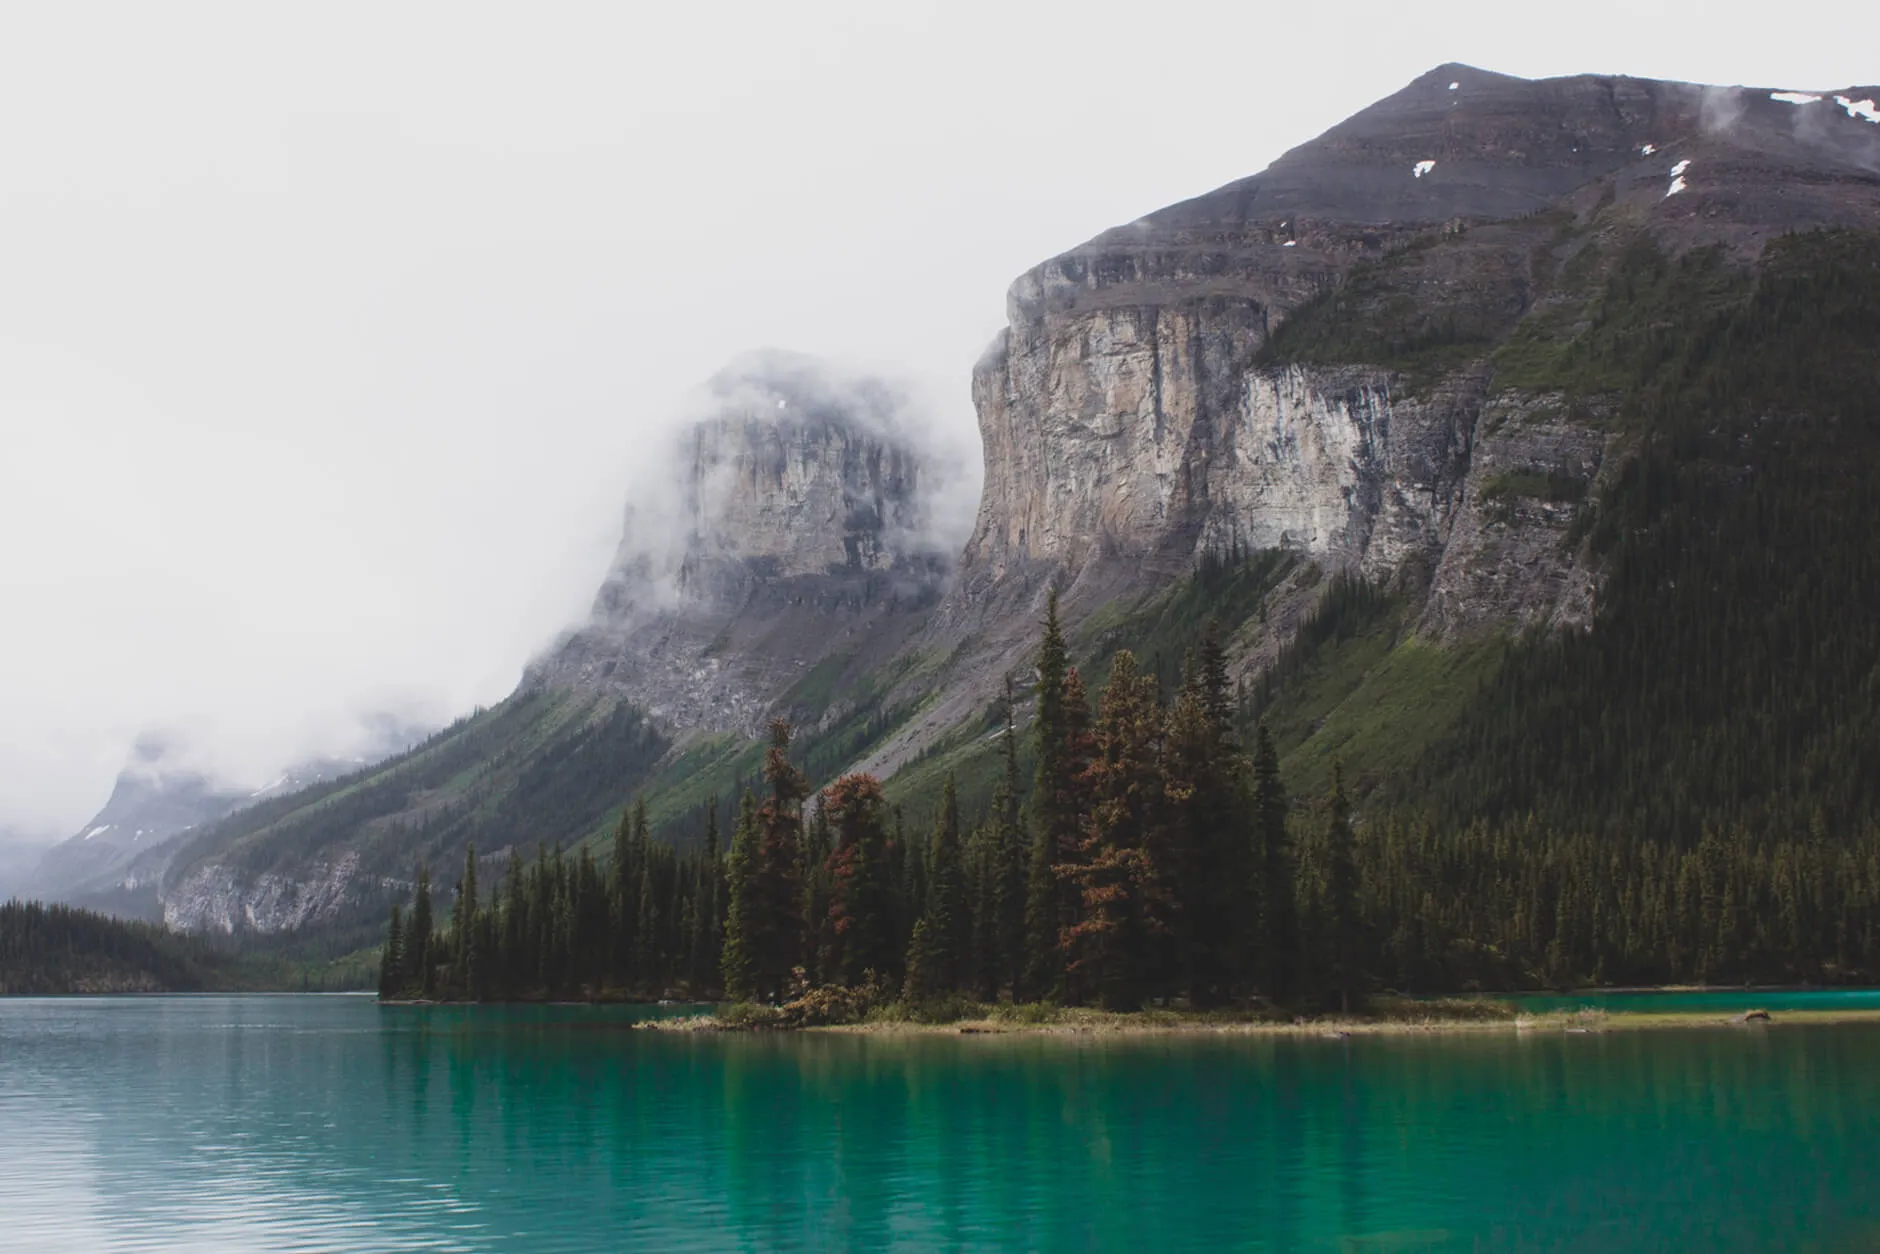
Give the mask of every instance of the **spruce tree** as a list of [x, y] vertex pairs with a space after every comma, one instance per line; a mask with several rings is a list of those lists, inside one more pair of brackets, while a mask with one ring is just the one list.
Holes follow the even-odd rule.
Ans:
[[1184, 979], [1191, 1005], [1206, 1006], [1223, 1002], [1242, 977], [1243, 957], [1250, 937], [1245, 926], [1245, 887], [1249, 881], [1247, 767], [1234, 734], [1236, 700], [1216, 626], [1211, 620], [1203, 630], [1201, 645], [1188, 667], [1183, 689], [1169, 715], [1166, 756], [1173, 829], [1173, 861], [1181, 931], [1176, 974]]
[[407, 944], [419, 997], [430, 999], [435, 995], [435, 968], [432, 947], [434, 926], [428, 866], [420, 865], [413, 906], [410, 934]]
[[829, 933], [833, 944], [832, 958], [822, 975], [860, 986], [870, 974], [886, 978], [895, 973], [896, 964], [891, 926], [891, 886], [884, 813], [886, 805], [878, 782], [870, 775], [853, 774], [840, 777], [822, 792], [821, 813], [826, 816], [835, 841], [828, 860], [830, 875]]
[[760, 842], [754, 885], [756, 904], [750, 947], [755, 969], [757, 996], [776, 999], [786, 991], [793, 972], [803, 959], [803, 927], [799, 851], [802, 829], [801, 803], [810, 794], [806, 778], [788, 759], [793, 730], [785, 720], [773, 720], [763, 773], [771, 792], [758, 811]]
[[662, 919], [657, 899], [652, 868], [646, 864], [641, 869], [637, 898], [636, 917], [637, 934], [634, 948], [639, 960], [642, 985], [648, 993], [658, 995], [662, 992], [666, 973], [660, 938]]
[[1252, 894], [1259, 907], [1258, 965], [1260, 989], [1274, 1004], [1290, 1005], [1297, 993], [1297, 974], [1300, 960], [1296, 917], [1293, 857], [1287, 829], [1287, 801], [1279, 773], [1278, 756], [1265, 723], [1258, 725], [1253, 768], [1253, 839], [1256, 876]]
[[1214, 773], [1214, 737], [1191, 657], [1185, 685], [1168, 713], [1164, 737], [1163, 786], [1172, 832], [1174, 887], [1179, 904], [1174, 969], [1169, 974], [1184, 986], [1193, 1005], [1215, 1003], [1224, 981], [1221, 969], [1227, 956], [1219, 938], [1220, 920], [1214, 908], [1217, 899], [1215, 847], [1221, 840]]
[[532, 977], [534, 965], [524, 943], [528, 936], [523, 864], [519, 848], [511, 845], [503, 887], [503, 916], [501, 922], [500, 941], [501, 955], [499, 963], [502, 979], [511, 996], [527, 986]]
[[695, 931], [692, 943], [691, 984], [693, 994], [698, 995], [718, 981], [722, 938], [723, 881], [724, 875], [717, 815], [717, 798], [714, 794], [707, 802], [706, 826], [703, 838], [696, 909], [694, 913]]
[[1058, 870], [1067, 844], [1077, 839], [1076, 768], [1071, 757], [1071, 717], [1066, 698], [1069, 669], [1068, 652], [1059, 617], [1058, 593], [1054, 587], [1049, 594], [1038, 663], [1034, 722], [1037, 758], [1025, 910], [1026, 960], [1024, 998], [1062, 998], [1065, 993], [1065, 972], [1060, 947], [1060, 934], [1067, 923]]
[[1343, 1013], [1350, 1013], [1355, 986], [1359, 977], [1360, 927], [1357, 870], [1350, 807], [1343, 785], [1342, 766], [1335, 765], [1324, 847], [1324, 923], [1328, 945], [1327, 972]]
[[928, 854], [929, 867], [926, 908], [923, 920], [925, 925], [924, 978], [931, 989], [952, 991], [962, 988], [967, 977], [966, 963], [972, 948], [972, 922], [968, 912], [956, 784], [952, 772], [948, 772]]
[[404, 944], [401, 907], [394, 902], [391, 909], [387, 940], [381, 954], [379, 993], [381, 999], [399, 998], [404, 988], [404, 974], [402, 969]]
[[611, 938], [610, 969], [614, 983], [623, 988], [635, 987], [638, 975], [634, 963], [634, 942], [636, 938], [637, 872], [634, 862], [632, 811], [623, 810], [613, 832], [608, 898]]
[[1026, 861], [1029, 843], [1021, 801], [1014, 683], [1008, 674], [1005, 683], [1005, 727], [1001, 745], [1001, 779], [994, 793], [990, 855], [986, 872], [989, 883], [985, 898], [992, 917], [985, 951], [987, 996], [996, 996], [1002, 986], [1015, 988], [1021, 983], [1025, 937]]
[[946, 986], [936, 973], [936, 961], [932, 939], [933, 931], [927, 917], [922, 917], [916, 924], [908, 946], [903, 994], [906, 1000], [917, 1005], [931, 1000], [945, 992]]
[[747, 791], [741, 800], [739, 817], [725, 866], [727, 908], [721, 959], [721, 975], [726, 997], [738, 1001], [751, 1000], [758, 996], [759, 964], [756, 949], [761, 911], [756, 884], [763, 854], [756, 799]]
[[827, 811], [819, 806], [805, 817], [799, 851], [797, 876], [801, 886], [801, 905], [802, 965], [806, 979], [810, 984], [831, 983], [839, 981], [840, 956], [830, 912], [833, 873], [829, 862], [833, 841]]
[[1057, 882], [1058, 937], [1053, 960], [1062, 974], [1058, 998], [1079, 1005], [1089, 992], [1069, 969], [1069, 935], [1082, 919], [1084, 902], [1077, 876], [1088, 851], [1086, 835], [1091, 819], [1092, 765], [1095, 751], [1090, 702], [1080, 670], [1073, 665], [1066, 671], [1064, 701], [1067, 742], [1068, 791], [1064, 813], [1067, 825], [1057, 844], [1060, 861], [1052, 870]]
[[479, 996], [476, 946], [477, 930], [478, 893], [475, 846], [473, 842], [466, 847], [465, 863], [453, 912], [453, 939], [455, 951], [453, 977], [459, 996], [474, 1000]]
[[1059, 867], [1060, 877], [1078, 894], [1079, 918], [1064, 933], [1075, 988], [1094, 996], [1106, 1010], [1139, 1009], [1158, 969], [1167, 967], [1159, 958], [1170, 931], [1159, 748], [1162, 722], [1154, 677], [1140, 672], [1133, 653], [1123, 649], [1114, 656], [1094, 732], [1094, 748], [1086, 774], [1090, 803], [1082, 833]]

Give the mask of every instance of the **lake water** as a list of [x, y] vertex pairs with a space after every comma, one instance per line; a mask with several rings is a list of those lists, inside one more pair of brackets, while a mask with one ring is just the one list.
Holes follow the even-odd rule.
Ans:
[[507, 1251], [932, 1249], [1153, 1250], [1868, 1250], [1880, 1248], [1880, 1028], [1784, 1026], [1601, 1034], [1348, 1039], [718, 1036], [626, 1032], [623, 1010], [382, 1008], [362, 997], [282, 997], [0, 1000], [0, 1251]]

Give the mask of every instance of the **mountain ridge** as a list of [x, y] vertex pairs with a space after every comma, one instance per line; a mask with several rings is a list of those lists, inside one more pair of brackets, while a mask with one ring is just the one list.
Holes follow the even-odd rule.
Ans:
[[[799, 752], [819, 780], [851, 767], [887, 776], [890, 795], [918, 810], [951, 769], [969, 803], [984, 778], [1006, 677], [1025, 685], [1046, 590], [1057, 588], [1075, 645], [1094, 673], [1118, 647], [1154, 647], [1167, 674], [1206, 617], [1222, 617], [1229, 666], [1248, 710], [1279, 720], [1289, 763], [1309, 785], [1345, 754], [1355, 782], [1379, 795], [1432, 769], [1434, 749], [1470, 732], [1503, 675], [1524, 673], [1518, 641], [1596, 638], [1637, 596], [1613, 521], [1636, 507], [1640, 471], [1666, 439], [1691, 440], [1667, 415], [1721, 374], [1703, 336], [1767, 332], [1762, 306], [1829, 281], [1796, 232], [1826, 233], [1818, 251], [1856, 265], [1880, 223], [1880, 131], [1848, 91], [1786, 101], [1780, 89], [1716, 88], [1597, 76], [1531, 81], [1444, 65], [1275, 161], [1267, 170], [1097, 236], [1019, 276], [1008, 297], [1008, 325], [973, 370], [986, 473], [977, 516], [956, 563], [886, 541], [898, 477], [881, 428], [791, 445], [774, 487], [727, 498], [740, 539], [775, 537], [780, 565], [763, 570], [688, 531], [675, 562], [626, 539], [591, 623], [548, 651], [513, 698], [361, 780], [259, 824], [231, 819], [198, 839], [165, 893], [182, 925], [268, 929], [366, 916], [424, 860], [447, 865], [474, 838], [486, 858], [603, 833], [639, 794], [667, 831], [695, 831], [710, 798], [725, 812], [759, 769], [761, 723], [782, 715], [800, 726]], [[827, 508], [801, 537], [741, 508], [813, 479], [820, 500], [867, 499], [873, 523]], [[702, 464], [775, 468], [768, 436], [727, 423]], [[1798, 368], [1797, 406], [1820, 406], [1815, 379], [1847, 363], [1837, 356]], [[816, 476], [868, 448], [881, 474]], [[1334, 593], [1348, 580], [1379, 591], [1344, 608]]]

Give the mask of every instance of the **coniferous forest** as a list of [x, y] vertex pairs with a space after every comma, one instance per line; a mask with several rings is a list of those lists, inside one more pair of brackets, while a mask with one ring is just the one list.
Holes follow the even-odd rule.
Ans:
[[951, 782], [931, 813], [903, 813], [867, 775], [812, 782], [792, 757], [792, 728], [773, 725], [762, 783], [679, 848], [650, 839], [643, 811], [623, 817], [604, 866], [590, 852], [511, 854], [498, 892], [481, 894], [472, 851], [447, 925], [433, 919], [428, 883], [394, 920], [383, 971], [389, 995], [475, 998], [713, 996], [768, 1002], [845, 986], [916, 1004], [1004, 998], [1129, 1009], [1154, 1004], [1266, 1006], [1300, 1013], [1348, 1006], [1379, 990], [1425, 993], [1597, 985], [1875, 982], [1880, 979], [1880, 738], [1876, 466], [1880, 468], [1880, 244], [1864, 233], [1817, 232], [1776, 239], [1753, 274], [1707, 248], [1673, 259], [1648, 240], [1634, 241], [1568, 327], [1527, 323], [1494, 358], [1507, 383], [1559, 397], [1605, 396], [1630, 449], [1616, 477], [1587, 496], [1573, 534], [1605, 573], [1596, 628], [1507, 638], [1450, 727], [1432, 730], [1408, 767], [1384, 779], [1363, 761], [1359, 813], [1339, 771], [1306, 795], [1290, 789], [1263, 717], [1348, 637], [1389, 619], [1390, 592], [1342, 578], [1252, 691], [1233, 684], [1211, 626], [1177, 666], [1158, 637], [1151, 653], [1088, 658], [1101, 690], [1089, 691], [1050, 603], [1023, 727], [1008, 683], [996, 783], [986, 804], [964, 813]]
[[[693, 849], [651, 840], [643, 807], [622, 818], [604, 864], [589, 851], [510, 852], [500, 886], [482, 889], [474, 850], [465, 860], [448, 921], [436, 917], [428, 874], [391, 918], [380, 991], [389, 998], [471, 999], [714, 997], [779, 1003], [815, 990], [855, 989], [917, 1007], [1004, 999], [1131, 1010], [1149, 1005], [1256, 1006], [1301, 1013], [1354, 1009], [1377, 990], [1428, 993], [1606, 984], [1837, 982], [1871, 978], [1880, 964], [1880, 838], [1871, 830], [1831, 840], [1818, 830], [1765, 838], [1719, 829], [1683, 843], [1556, 830], [1532, 818], [1451, 826], [1391, 812], [1357, 824], [1340, 778], [1323, 797], [1291, 797], [1264, 726], [1240, 743], [1236, 701], [1213, 630], [1202, 636], [1171, 699], [1122, 651], [1094, 699], [1069, 657], [1053, 597], [1038, 656], [1034, 719], [1021, 731], [1007, 702], [999, 785], [985, 814], [963, 815], [950, 786], [935, 813], [918, 821], [890, 806], [874, 777], [846, 774], [817, 791], [790, 758], [791, 728], [772, 725], [762, 793], [743, 796], [723, 843], [715, 804]], [[1033, 738], [1034, 777], [1020, 778], [1019, 738]]]
[[223, 960], [200, 941], [151, 924], [123, 921], [72, 906], [15, 901], [0, 903], [0, 994], [58, 994], [80, 992], [193, 991], [213, 985], [223, 974]]

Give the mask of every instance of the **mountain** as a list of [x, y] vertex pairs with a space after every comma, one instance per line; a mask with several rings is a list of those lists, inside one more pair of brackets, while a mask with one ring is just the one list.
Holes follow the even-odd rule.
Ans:
[[153, 920], [161, 916], [158, 892], [164, 875], [182, 842], [193, 832], [246, 808], [361, 769], [410, 747], [424, 732], [391, 715], [366, 719], [368, 737], [359, 754], [349, 759], [320, 757], [293, 764], [259, 789], [233, 786], [187, 764], [187, 747], [172, 736], [153, 732], [140, 736], [104, 807], [75, 834], [41, 853], [23, 884], [35, 895], [127, 918]]
[[[1421, 634], [1441, 638], [1533, 625], [1585, 625], [1594, 613], [1598, 574], [1566, 539], [1580, 515], [1572, 502], [1505, 492], [1535, 474], [1582, 498], [1611, 472], [1622, 438], [1602, 413], [1617, 395], [1585, 393], [1563, 408], [1557, 386], [1512, 386], [1498, 347], [1511, 337], [1565, 338], [1635, 242], [1679, 257], [1715, 244], [1725, 266], [1753, 268], [1768, 242], [1798, 228], [1880, 228], [1880, 130], [1862, 107], [1872, 88], [1819, 96], [1590, 76], [1533, 82], [1447, 64], [1275, 161], [1267, 171], [1115, 229], [1020, 276], [1008, 294], [1008, 324], [973, 373], [987, 468], [977, 524], [933, 629], [944, 638], [985, 637], [958, 676], [998, 676], [1021, 662], [1043, 587], [1060, 584], [1073, 621], [1181, 580], [1205, 554], [1276, 548], [1305, 559], [1270, 598], [1269, 614], [1296, 625], [1316, 602], [1318, 571], [1351, 569], [1375, 580], [1424, 582]], [[869, 760], [891, 768], [989, 693], [969, 682], [931, 719]], [[1251, 679], [1285, 635], [1246, 623], [1236, 648]]]
[[99, 993], [195, 992], [215, 985], [229, 963], [227, 956], [211, 952], [200, 939], [179, 936], [147, 923], [125, 921], [68, 906], [8, 901], [0, 903], [0, 996]]
[[936, 535], [935, 507], [949, 468], [903, 427], [905, 399], [880, 378], [846, 379], [810, 358], [770, 351], [735, 361], [706, 385], [708, 415], [684, 428], [673, 454], [673, 477], [653, 480], [628, 509], [621, 545], [587, 622], [530, 666], [522, 690], [608, 693], [633, 700], [667, 733], [732, 732], [756, 737], [781, 694], [811, 671], [824, 686], [842, 685], [891, 658], [943, 589], [958, 538]]
[[1339, 762], [1364, 805], [1464, 823], [1541, 815], [1558, 824], [1694, 840], [1718, 823], [1769, 827], [1866, 823], [1880, 797], [1880, 559], [1871, 546], [1880, 448], [1880, 89], [1725, 88], [1594, 76], [1532, 81], [1444, 65], [1243, 180], [1119, 227], [1020, 276], [1008, 295], [1008, 325], [972, 371], [986, 470], [975, 524], [953, 562], [936, 543], [931, 467], [882, 385], [826, 386], [806, 362], [776, 358], [735, 366], [710, 387], [716, 408], [679, 440], [666, 492], [639, 499], [590, 621], [536, 660], [515, 696], [380, 768], [216, 823], [180, 854], [163, 890], [166, 918], [191, 927], [359, 926], [426, 861], [444, 867], [473, 839], [487, 858], [601, 835], [639, 795], [657, 826], [689, 837], [708, 798], [729, 807], [762, 761], [755, 733], [774, 715], [798, 725], [797, 757], [819, 783], [850, 767], [876, 771], [917, 821], [952, 772], [969, 812], [988, 795], [1007, 677], [1024, 693], [1047, 590], [1059, 589], [1076, 659], [1094, 683], [1125, 646], [1169, 684], [1208, 619], [1219, 621], [1244, 720], [1271, 726], [1291, 785], [1316, 792]]
[[407, 888], [418, 858], [456, 862], [471, 842], [493, 858], [508, 849], [580, 841], [610, 826], [633, 791], [661, 776], [671, 781], [661, 817], [687, 811], [756, 772], [755, 737], [774, 714], [825, 727], [867, 726], [872, 708], [858, 694], [897, 659], [944, 589], [958, 535], [945, 535], [943, 505], [959, 471], [930, 441], [897, 386], [796, 355], [768, 351], [739, 359], [706, 384], [701, 409], [663, 448], [650, 448], [616, 556], [587, 621], [534, 660], [512, 698], [447, 730], [384, 767], [249, 810], [198, 834], [179, 852], [162, 888], [165, 920], [188, 929], [273, 931], [367, 919], [376, 928], [379, 896]]
[[36, 867], [50, 842], [42, 837], [0, 825], [0, 901], [25, 893], [31, 885]]

